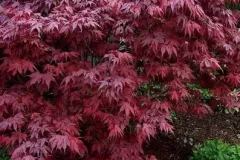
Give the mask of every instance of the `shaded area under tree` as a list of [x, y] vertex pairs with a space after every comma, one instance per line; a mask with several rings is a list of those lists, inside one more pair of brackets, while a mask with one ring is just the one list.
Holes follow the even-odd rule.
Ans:
[[151, 139], [150, 143], [145, 146], [145, 152], [149, 154], [154, 154], [160, 160], [187, 160], [190, 155], [191, 155], [194, 144], [201, 143], [205, 142], [206, 140], [217, 139], [221, 139], [226, 142], [231, 143], [239, 143], [240, 139], [239, 134], [240, 136], [240, 115], [227, 114], [221, 113], [217, 113], [215, 114], [201, 119], [197, 119], [191, 116], [177, 115], [177, 119], [174, 123], [175, 129], [174, 135], [162, 135], [164, 134], [158, 135], [156, 139]]

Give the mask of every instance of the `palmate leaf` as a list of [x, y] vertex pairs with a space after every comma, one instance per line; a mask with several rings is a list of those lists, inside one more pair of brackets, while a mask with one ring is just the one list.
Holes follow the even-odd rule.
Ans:
[[5, 119], [1, 122], [0, 123], [0, 130], [4, 130], [11, 129], [16, 131], [21, 128], [24, 123], [24, 117], [22, 113], [19, 113], [17, 114], [12, 117], [7, 118]]
[[31, 79], [29, 83], [31, 84], [29, 85], [38, 84], [46, 84], [48, 88], [50, 87], [50, 83], [53, 82], [55, 82], [55, 79], [53, 74], [49, 72], [47, 73], [41, 74], [43, 73], [36, 72], [30, 75]]
[[22, 59], [18, 59], [16, 58], [12, 59], [8, 58], [4, 58], [4, 61], [2, 65], [1, 64], [1, 69], [11, 73], [14, 77], [17, 74], [23, 75], [27, 73], [27, 71], [33, 72], [37, 69], [36, 68], [32, 62]]
[[127, 117], [129, 117], [130, 113], [133, 115], [135, 115], [135, 113], [134, 109], [130, 104], [126, 102], [123, 102], [119, 105], [121, 105], [120, 111], [118, 112], [124, 112]]

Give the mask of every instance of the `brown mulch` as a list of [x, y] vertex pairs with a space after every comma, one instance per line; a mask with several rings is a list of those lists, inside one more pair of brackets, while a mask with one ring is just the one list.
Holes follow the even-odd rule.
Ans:
[[156, 156], [160, 160], [187, 160], [191, 154], [195, 144], [202, 143], [207, 140], [214, 139], [221, 139], [226, 142], [231, 143], [240, 143], [240, 114], [237, 115], [220, 113], [214, 113], [216, 114], [205, 117], [201, 119], [198, 119], [192, 116], [187, 115], [178, 115], [176, 121], [175, 119], [174, 124], [175, 130], [174, 135], [159, 135], [154, 139], [152, 139], [150, 143], [145, 145], [145, 152], [148, 154], [152, 154]]

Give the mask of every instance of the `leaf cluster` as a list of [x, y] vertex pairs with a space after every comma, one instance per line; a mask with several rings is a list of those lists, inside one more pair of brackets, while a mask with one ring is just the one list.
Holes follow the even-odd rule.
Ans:
[[240, 147], [238, 144], [234, 145], [222, 142], [221, 140], [209, 140], [200, 145], [197, 145], [193, 153], [192, 160], [231, 160], [238, 160], [240, 157]]

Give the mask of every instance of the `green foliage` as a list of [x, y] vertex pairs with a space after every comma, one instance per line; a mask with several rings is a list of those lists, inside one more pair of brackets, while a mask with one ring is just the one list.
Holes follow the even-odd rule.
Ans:
[[193, 152], [193, 157], [190, 159], [193, 160], [239, 160], [240, 158], [240, 145], [233, 145], [225, 143], [220, 140], [209, 140], [204, 143], [205, 144], [197, 145], [194, 151]]
[[167, 89], [166, 85], [156, 82], [152, 81], [147, 82], [149, 83], [143, 83], [138, 89], [138, 95], [144, 95], [152, 99], [160, 99], [166, 96], [167, 94]]
[[212, 99], [213, 97], [212, 93], [211, 93], [210, 89], [206, 88], [202, 88], [198, 85], [190, 83], [187, 84], [187, 85], [190, 89], [200, 92], [203, 98], [203, 102], [207, 102], [205, 101]]
[[240, 4], [232, 4], [230, 3], [226, 5], [226, 8], [232, 10], [240, 10]]
[[176, 113], [177, 112], [172, 111], [171, 110], [170, 115], [173, 121], [176, 121], [178, 119]]
[[7, 152], [7, 149], [1, 148], [0, 149], [0, 160], [10, 160], [10, 158]]

